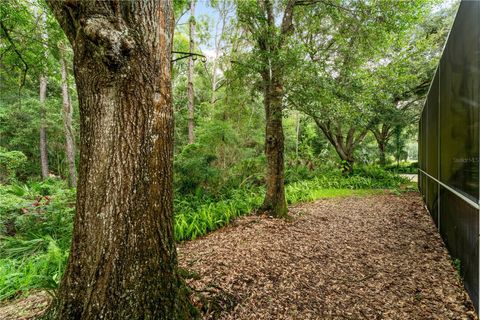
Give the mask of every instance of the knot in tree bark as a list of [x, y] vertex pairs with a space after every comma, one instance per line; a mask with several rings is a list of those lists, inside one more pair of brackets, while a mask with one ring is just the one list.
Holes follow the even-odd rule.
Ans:
[[274, 137], [270, 135], [266, 137], [268, 138], [266, 139], [269, 146], [272, 147], [274, 146], [276, 141], [275, 137]]
[[125, 26], [116, 26], [104, 16], [99, 15], [89, 18], [83, 22], [83, 31], [87, 39], [97, 47], [96, 53], [101, 57], [103, 62], [111, 69], [117, 70], [123, 66], [135, 49], [135, 41], [133, 37], [129, 35], [129, 29]]

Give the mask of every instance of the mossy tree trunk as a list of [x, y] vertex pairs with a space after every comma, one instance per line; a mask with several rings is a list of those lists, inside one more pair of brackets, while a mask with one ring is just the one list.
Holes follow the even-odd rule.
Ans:
[[283, 107], [282, 103], [283, 91], [282, 85], [276, 79], [272, 72], [268, 72], [263, 74], [264, 84], [264, 105], [266, 117], [265, 138], [265, 151], [267, 163], [266, 188], [266, 192], [263, 204], [262, 209], [277, 217], [285, 217], [288, 212], [286, 201], [284, 182], [284, 136], [282, 119], [283, 117]]
[[74, 53], [74, 69], [80, 108], [80, 157], [77, 205], [71, 249], [67, 267], [56, 297], [45, 317], [53, 319], [192, 319], [191, 308], [177, 270], [177, 258], [173, 232], [172, 174], [173, 152], [173, 114], [171, 96], [171, 55], [173, 32], [172, 2], [167, 0], [119, 1], [66, 1], [48, 0], [49, 4], [72, 45]]
[[276, 217], [286, 217], [288, 213], [286, 201], [284, 182], [284, 144], [283, 121], [283, 99], [284, 95], [283, 80], [284, 75], [282, 71], [284, 67], [281, 56], [287, 39], [293, 29], [293, 17], [295, 0], [288, 0], [285, 4], [282, 20], [279, 29], [275, 22], [274, 2], [270, 0], [257, 0], [258, 15], [248, 20], [252, 21], [248, 26], [255, 38], [262, 65], [260, 72], [262, 80], [264, 104], [266, 120], [265, 133], [265, 152], [267, 163], [266, 190], [262, 210]]

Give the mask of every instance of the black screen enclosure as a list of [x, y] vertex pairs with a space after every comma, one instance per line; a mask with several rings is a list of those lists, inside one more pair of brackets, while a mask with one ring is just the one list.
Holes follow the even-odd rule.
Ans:
[[479, 148], [480, 62], [480, 1], [461, 1], [452, 29], [449, 35], [440, 61], [429, 90], [419, 125], [419, 189], [426, 205], [452, 257], [460, 267], [460, 274], [478, 313], [479, 299]]

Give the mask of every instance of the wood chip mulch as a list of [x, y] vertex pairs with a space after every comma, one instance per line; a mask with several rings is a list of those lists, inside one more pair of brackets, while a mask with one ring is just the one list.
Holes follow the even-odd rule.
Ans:
[[477, 319], [472, 305], [451, 262], [449, 255], [430, 217], [417, 193], [407, 193], [399, 196], [388, 194], [363, 197], [354, 197], [327, 199], [295, 206], [290, 208], [291, 221], [278, 220], [265, 216], [251, 216], [240, 218], [230, 225], [203, 238], [187, 242], [179, 246], [179, 261], [189, 278], [187, 282], [193, 289], [192, 297], [199, 308], [203, 309], [203, 319], [433, 319]]
[[[291, 221], [273, 219], [266, 216], [249, 216], [238, 219], [230, 225], [203, 238], [183, 243], [179, 247], [179, 262], [192, 290], [192, 298], [205, 319], [414, 319], [478, 319], [437, 231], [416, 192], [398, 196], [387, 194], [370, 196], [327, 199], [290, 207]], [[51, 299], [45, 292], [37, 292], [29, 296], [0, 306], [0, 319], [31, 319], [42, 313]]]

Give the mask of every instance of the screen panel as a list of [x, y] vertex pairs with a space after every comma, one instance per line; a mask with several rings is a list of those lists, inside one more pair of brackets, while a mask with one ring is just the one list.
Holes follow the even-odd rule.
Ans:
[[426, 139], [427, 151], [426, 172], [433, 177], [438, 178], [438, 151], [439, 153], [438, 144], [438, 112], [439, 80], [438, 69], [432, 81], [429, 93], [427, 103], [426, 101], [427, 109], [426, 113], [427, 115], [427, 129], [428, 133]]
[[[422, 140], [422, 133], [423, 117], [421, 117], [420, 120], [419, 124], [418, 139], [418, 168], [423, 170], [422, 165], [423, 158], [422, 145], [423, 141]], [[418, 183], [417, 181], [419, 192], [423, 193], [422, 179], [422, 175], [423, 173], [419, 170], [417, 171], [418, 179]]]
[[480, 72], [478, 51], [479, 43], [478, 38], [480, 25], [477, 20], [479, 2], [475, 1], [467, 1], [462, 3], [440, 62], [440, 140], [441, 144], [440, 163], [440, 175], [441, 181], [465, 193], [473, 199], [478, 199], [479, 187], [478, 173], [479, 163], [479, 101], [478, 97]]
[[438, 227], [438, 208], [439, 200], [438, 187], [438, 183], [434, 180], [430, 178], [427, 177], [426, 180], [427, 185], [426, 198], [426, 204], [432, 218], [436, 226]]
[[422, 125], [422, 148], [421, 153], [423, 154], [422, 161], [422, 171], [423, 169], [426, 173], [426, 165], [428, 156], [427, 151], [427, 134], [428, 120], [427, 113], [428, 105], [426, 105], [423, 110], [422, 115], [422, 120], [423, 118]]
[[[424, 173], [419, 174], [419, 187], [426, 205], [436, 224], [453, 259], [458, 259], [461, 263], [461, 274], [465, 286], [478, 312], [479, 300], [479, 211], [478, 207], [479, 191], [479, 139], [480, 101], [480, 1], [462, 1], [437, 70], [431, 85], [419, 125], [419, 167], [435, 178], [426, 178]], [[446, 184], [451, 190], [441, 185]]]
[[474, 208], [444, 187], [440, 187], [440, 232], [449, 251], [453, 259], [458, 259], [461, 264], [461, 275], [465, 282], [465, 286], [471, 297], [478, 311], [479, 283], [479, 277], [478, 273], [479, 263], [479, 246], [478, 248], [479, 231], [478, 227], [479, 219], [478, 210]]
[[425, 203], [426, 201], [426, 196], [428, 191], [427, 180], [427, 176], [424, 174], [422, 174], [422, 188], [423, 190], [422, 197], [424, 201]]

